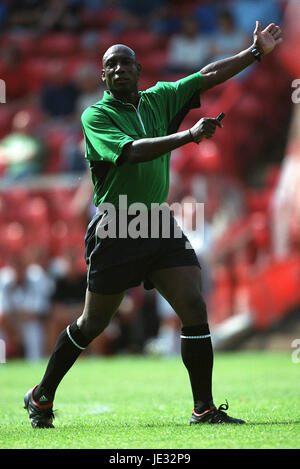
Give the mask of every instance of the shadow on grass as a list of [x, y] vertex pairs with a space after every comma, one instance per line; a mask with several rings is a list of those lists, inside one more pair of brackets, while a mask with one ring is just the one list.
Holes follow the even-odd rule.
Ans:
[[294, 421], [286, 421], [262, 422], [253, 422], [247, 423], [247, 426], [251, 426], [266, 425], [287, 425], [300, 424], [300, 420], [296, 420]]
[[[111, 431], [115, 428], [119, 431], [123, 428], [125, 430], [131, 430], [138, 427], [140, 429], [164, 429], [169, 428], [178, 429], [183, 429], [198, 428], [198, 425], [189, 425], [189, 423], [168, 422], [162, 423], [142, 423], [138, 422], [128, 425], [128, 421], [123, 423], [119, 421], [118, 423], [114, 424], [110, 421], [109, 423], [100, 421], [92, 424], [88, 423], [78, 422], [76, 424], [75, 420], [73, 423], [64, 423], [62, 426], [58, 425], [58, 428], [62, 429], [79, 427], [81, 431], [84, 429], [95, 428], [95, 426], [100, 426], [103, 430], [108, 429]], [[232, 429], [238, 427], [246, 428], [260, 426], [292, 425], [300, 424], [299, 420], [293, 421], [255, 422], [247, 422], [243, 425], [227, 424], [229, 425], [223, 424], [220, 425], [216, 424], [215, 425], [218, 429], [221, 425], [223, 429], [225, 425], [226, 426]], [[204, 426], [204, 428], [213, 424], [205, 423], [200, 425], [200, 428]]]

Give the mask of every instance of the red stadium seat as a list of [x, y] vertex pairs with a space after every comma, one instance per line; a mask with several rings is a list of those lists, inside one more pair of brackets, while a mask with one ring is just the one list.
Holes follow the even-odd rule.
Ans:
[[300, 261], [299, 256], [294, 256], [293, 258], [278, 262], [271, 263], [266, 270], [260, 273], [250, 285], [250, 295], [252, 311], [254, 316], [257, 328], [265, 329], [278, 320], [283, 317], [299, 304], [300, 298], [299, 283], [300, 267]]
[[9, 206], [8, 199], [5, 193], [6, 192], [1, 192], [0, 195], [0, 223], [4, 225], [7, 220], [7, 218], [9, 211]]
[[1, 238], [1, 244], [6, 250], [8, 254], [20, 254], [24, 250], [25, 244], [25, 230], [23, 224], [16, 221], [8, 223], [3, 230]]
[[256, 94], [252, 94], [248, 93], [241, 97], [240, 98], [237, 104], [237, 110], [238, 118], [244, 118], [248, 120], [255, 120], [260, 116], [261, 108], [261, 98], [259, 98]]
[[92, 59], [90, 60], [85, 57], [84, 54], [78, 54], [75, 56], [71, 56], [65, 59], [64, 64], [64, 73], [65, 77], [67, 80], [76, 81], [78, 74], [84, 66], [91, 66], [99, 69], [99, 75], [100, 73], [100, 58], [101, 54], [99, 52], [99, 59], [96, 60]]
[[76, 36], [70, 34], [64, 33], [54, 33], [42, 37], [38, 42], [36, 46], [38, 48], [39, 54], [43, 56], [54, 57], [65, 57], [74, 54], [78, 49], [78, 40]]
[[25, 220], [29, 223], [32, 228], [38, 226], [44, 226], [48, 224], [49, 218], [49, 211], [47, 203], [45, 199], [41, 197], [33, 197], [28, 200], [26, 204], [23, 205], [23, 211]]
[[36, 45], [37, 42], [35, 37], [29, 34], [3, 34], [0, 43], [0, 47], [3, 48], [10, 46], [14, 46], [18, 48], [24, 58], [29, 57], [35, 55], [37, 50]]
[[47, 198], [50, 211], [56, 215], [59, 212], [64, 211], [66, 206], [69, 206], [71, 201], [72, 201], [74, 192], [75, 189], [57, 187], [51, 189], [47, 191], [45, 197]]
[[5, 197], [7, 202], [6, 219], [9, 221], [18, 221], [23, 220], [23, 211], [22, 209], [29, 199], [30, 195], [29, 194], [29, 190], [24, 187], [18, 187], [6, 193]]
[[0, 138], [3, 138], [11, 129], [11, 125], [13, 117], [13, 110], [6, 104], [0, 104]]
[[197, 152], [194, 157], [193, 162], [195, 166], [195, 171], [207, 173], [220, 173], [223, 167], [222, 160], [222, 156], [220, 150], [218, 146], [214, 141], [210, 140], [204, 140], [199, 147]]
[[155, 53], [149, 52], [143, 56], [141, 61], [144, 73], [145, 73], [151, 76], [152, 75], [156, 75], [156, 76], [166, 67], [167, 61], [167, 55], [165, 51], [161, 50], [162, 51], [156, 51]]
[[222, 265], [214, 267], [213, 276], [214, 286], [211, 294], [208, 300], [209, 311], [211, 312], [211, 318], [210, 318], [212, 325], [216, 325], [220, 323], [232, 315], [233, 309], [233, 292], [232, 283], [230, 278], [229, 269], [225, 266]]
[[68, 226], [66, 222], [62, 220], [57, 220], [51, 225], [50, 232], [50, 244], [51, 254], [55, 256], [62, 254], [65, 249], [69, 246], [69, 233]]
[[98, 36], [99, 40], [99, 62], [101, 59], [101, 55], [110, 47], [115, 44], [120, 42], [120, 38], [113, 33], [106, 29], [102, 29], [104, 30], [101, 30]]
[[144, 54], [152, 54], [156, 57], [156, 50], [159, 44], [158, 35], [153, 33], [149, 31], [141, 30], [136, 31], [126, 31], [121, 35], [120, 39], [122, 43], [132, 48], [136, 53], [137, 57], [140, 52], [142, 55], [140, 59], [143, 63], [144, 59]]
[[89, 9], [83, 9], [81, 16], [81, 20], [83, 25], [85, 29], [98, 28], [102, 27], [105, 28], [112, 22], [118, 19], [120, 14], [120, 10], [113, 6], [109, 6], [109, 7], [97, 10]]
[[271, 198], [272, 200], [273, 190], [271, 189], [267, 189], [263, 190], [248, 190], [246, 194], [247, 204], [247, 208], [249, 212], [259, 212], [266, 213], [268, 210], [270, 206]]
[[246, 89], [256, 94], [257, 95], [263, 95], [268, 94], [273, 91], [272, 90], [272, 80], [270, 83], [270, 77], [269, 73], [264, 70], [260, 69], [260, 70], [256, 69], [255, 73], [252, 73], [246, 83]]
[[268, 248], [270, 244], [270, 236], [267, 216], [263, 213], [259, 213], [255, 212], [251, 217], [251, 228], [253, 239], [255, 243], [258, 248]]
[[46, 164], [45, 171], [47, 173], [56, 173], [60, 172], [61, 168], [61, 150], [63, 145], [68, 137], [68, 131], [60, 127], [48, 129], [44, 133], [43, 137], [46, 147], [48, 150], [49, 157]]
[[139, 80], [139, 90], [143, 91], [153, 86], [158, 82], [155, 79], [150, 77], [150, 78], [146, 76], [141, 76], [141, 78]]
[[26, 75], [28, 80], [28, 84], [31, 91], [39, 91], [46, 81], [47, 81], [52, 64], [53, 63], [51, 59], [43, 57], [31, 57], [26, 61], [25, 66]]

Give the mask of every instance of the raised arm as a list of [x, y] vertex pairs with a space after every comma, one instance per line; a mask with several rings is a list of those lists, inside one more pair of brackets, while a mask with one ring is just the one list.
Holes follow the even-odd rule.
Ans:
[[271, 22], [263, 31], [258, 20], [253, 35], [253, 44], [247, 49], [240, 52], [240, 53], [228, 58], [214, 62], [204, 67], [201, 71], [203, 76], [202, 91], [204, 91], [226, 81], [239, 73], [257, 60], [260, 60], [260, 57], [270, 53], [276, 46], [282, 42], [281, 31], [280, 27]]

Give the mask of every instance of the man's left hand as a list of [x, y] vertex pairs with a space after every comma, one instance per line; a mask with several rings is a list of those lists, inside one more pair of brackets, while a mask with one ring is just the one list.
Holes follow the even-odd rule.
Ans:
[[261, 26], [259, 21], [256, 21], [256, 27], [253, 34], [254, 42], [254, 47], [258, 48], [262, 55], [265, 55], [269, 53], [278, 45], [282, 42], [282, 32], [279, 26], [273, 23], [269, 24], [264, 30], [261, 30]]

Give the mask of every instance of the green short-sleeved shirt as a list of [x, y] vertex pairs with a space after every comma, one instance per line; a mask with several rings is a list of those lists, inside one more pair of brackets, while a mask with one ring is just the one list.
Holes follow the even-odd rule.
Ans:
[[200, 93], [202, 81], [202, 74], [198, 72], [175, 82], [159, 82], [153, 87], [139, 93], [140, 100], [137, 108], [132, 104], [122, 102], [112, 96], [106, 91], [102, 100], [87, 108], [82, 115], [82, 125], [86, 149], [86, 156], [91, 170], [94, 187], [94, 202], [97, 207], [103, 202], [110, 203], [119, 209], [119, 195], [127, 195], [127, 206], [140, 201], [150, 208], [152, 203], [164, 203], [167, 199], [169, 187], [169, 176], [170, 152], [152, 161], [134, 164], [124, 163], [118, 166], [118, 159], [125, 145], [135, 140], [146, 138], [160, 137], [176, 132], [187, 112], [191, 109], [200, 106]]

